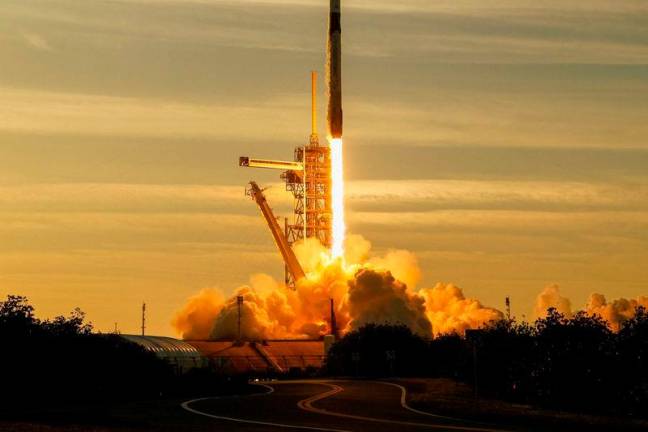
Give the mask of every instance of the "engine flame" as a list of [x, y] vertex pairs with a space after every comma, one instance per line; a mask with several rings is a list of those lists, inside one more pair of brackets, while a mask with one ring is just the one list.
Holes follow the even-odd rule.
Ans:
[[344, 245], [346, 230], [344, 208], [344, 187], [343, 164], [343, 143], [341, 138], [335, 138], [330, 140], [331, 158], [331, 170], [332, 202], [332, 246], [331, 253], [333, 258], [344, 258]]

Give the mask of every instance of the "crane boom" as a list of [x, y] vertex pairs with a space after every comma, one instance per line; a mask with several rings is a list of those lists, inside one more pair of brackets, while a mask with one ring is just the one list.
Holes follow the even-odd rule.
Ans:
[[305, 166], [300, 162], [284, 161], [261, 159], [257, 159], [246, 157], [239, 157], [239, 166], [244, 167], [257, 168], [276, 169], [280, 170], [303, 171]]
[[305, 277], [305, 273], [295, 255], [280, 227], [272, 211], [263, 192], [256, 182], [252, 181], [247, 193], [258, 205], [268, 225], [286, 265], [289, 271], [293, 276], [294, 280], [296, 281]]

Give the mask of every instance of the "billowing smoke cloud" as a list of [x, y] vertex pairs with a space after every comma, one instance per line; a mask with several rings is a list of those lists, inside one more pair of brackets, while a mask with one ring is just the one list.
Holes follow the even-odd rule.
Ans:
[[213, 325], [214, 319], [222, 307], [224, 298], [220, 291], [213, 289], [204, 289], [195, 295], [189, 298], [184, 306], [175, 315], [171, 323], [178, 333], [182, 335], [183, 339], [192, 340], [203, 340], [209, 338]]
[[[463, 334], [467, 329], [478, 328], [489, 322], [504, 319], [501, 311], [483, 306], [479, 301], [465, 297], [461, 289], [453, 284], [439, 283], [432, 288], [416, 289], [422, 275], [415, 255], [406, 251], [390, 251], [383, 256], [370, 257], [371, 244], [362, 237], [355, 235], [347, 237], [346, 250], [346, 265], [331, 259], [327, 251], [318, 241], [310, 239], [295, 246], [295, 251], [309, 277], [299, 282], [293, 291], [268, 275], [258, 274], [251, 277], [248, 285], [241, 287], [227, 300], [217, 289], [205, 289], [189, 299], [172, 320], [172, 325], [184, 339], [234, 339], [238, 337], [238, 296], [244, 297], [241, 307], [241, 336], [246, 339], [316, 338], [330, 331], [329, 315], [330, 299], [334, 300], [337, 325], [342, 332], [347, 332], [368, 323], [397, 323], [406, 325], [416, 333], [426, 336], [454, 333]], [[633, 299], [618, 299], [608, 302], [602, 294], [592, 294], [582, 311], [590, 315], [598, 315], [608, 322], [612, 330], [618, 331], [624, 322], [633, 316], [638, 305], [648, 308], [648, 297]], [[546, 317], [547, 309], [553, 308], [567, 317], [573, 316], [572, 302], [561, 294], [559, 285], [548, 285], [538, 296], [534, 306], [534, 317]]]
[[[295, 321], [295, 315], [291, 308], [286, 305], [285, 298], [278, 293], [265, 296], [253, 288], [247, 286], [238, 289], [234, 296], [227, 300], [216, 317], [212, 318], [211, 339], [234, 339], [238, 337], [238, 324], [239, 312], [237, 299], [240, 295], [243, 299], [240, 313], [241, 321], [241, 337], [248, 339], [265, 339], [269, 336], [276, 338], [292, 336], [290, 325]], [[259, 283], [275, 283], [269, 279], [259, 276], [255, 282]]]
[[453, 333], [463, 333], [468, 329], [478, 328], [490, 322], [503, 319], [503, 314], [498, 310], [482, 306], [480, 302], [474, 299], [466, 299], [461, 289], [452, 284], [438, 283], [434, 288], [421, 290], [420, 294], [425, 300], [426, 313], [433, 326], [435, 335]]
[[546, 317], [548, 309], [552, 308], [569, 318], [572, 314], [571, 302], [568, 298], [564, 297], [560, 294], [560, 287], [556, 284], [550, 284], [537, 296], [534, 309], [534, 317], [539, 318]]
[[[648, 297], [641, 296], [636, 299], [629, 299], [621, 298], [608, 302], [603, 294], [594, 293], [590, 295], [589, 299], [582, 311], [591, 316], [598, 316], [604, 319], [608, 324], [611, 330], [618, 331], [621, 327], [623, 323], [634, 316], [637, 307], [642, 306], [648, 309]], [[539, 318], [546, 317], [548, 308], [553, 308], [568, 318], [574, 315], [575, 311], [572, 310], [572, 304], [570, 300], [560, 294], [560, 289], [558, 285], [553, 284], [546, 287], [537, 297], [534, 310], [535, 317]]]
[[318, 241], [311, 239], [295, 245], [295, 252], [308, 276], [292, 290], [267, 275], [253, 275], [248, 285], [240, 288], [227, 300], [207, 290], [192, 298], [177, 314], [173, 322], [176, 329], [185, 338], [231, 339], [238, 337], [238, 296], [244, 297], [241, 309], [241, 336], [247, 339], [316, 338], [330, 331], [330, 299], [334, 300], [337, 325], [342, 332], [347, 332], [368, 323], [392, 323], [404, 324], [420, 335], [429, 336], [452, 332], [463, 333], [466, 329], [479, 327], [490, 321], [502, 318], [502, 312], [484, 307], [476, 300], [465, 298], [461, 289], [453, 285], [439, 284], [433, 288], [416, 289], [422, 275], [415, 255], [409, 252], [396, 250], [379, 257], [370, 257], [371, 244], [359, 235], [348, 236], [345, 247], [346, 263], [331, 259], [329, 253]]
[[362, 268], [349, 283], [349, 288], [347, 297], [348, 313], [351, 318], [349, 328], [353, 330], [369, 323], [379, 323], [402, 324], [406, 325], [415, 332], [423, 336], [432, 336], [432, 326], [425, 313], [425, 307], [423, 298], [409, 292], [407, 286], [393, 277], [391, 273]]
[[417, 257], [412, 252], [404, 250], [391, 250], [383, 257], [376, 257], [369, 260], [369, 264], [373, 267], [391, 272], [395, 278], [405, 284], [411, 289], [415, 289], [420, 281], [422, 276]]
[[608, 304], [604, 295], [595, 293], [590, 296], [585, 309], [588, 315], [597, 315], [603, 318], [609, 325], [612, 330], [618, 331], [623, 323], [635, 315], [636, 308], [640, 306], [648, 309], [648, 297], [641, 296], [636, 299], [632, 299], [628, 300], [623, 298], [614, 300]]

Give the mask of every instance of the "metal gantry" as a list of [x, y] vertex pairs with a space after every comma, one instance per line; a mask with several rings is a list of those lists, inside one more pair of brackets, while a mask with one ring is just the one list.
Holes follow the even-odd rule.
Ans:
[[[291, 192], [294, 198], [293, 216], [292, 221], [286, 220], [283, 233], [289, 246], [305, 238], [317, 238], [325, 248], [330, 248], [332, 244], [331, 181], [331, 168], [330, 147], [325, 144], [321, 146], [317, 130], [317, 72], [312, 72], [311, 76], [312, 116], [311, 114], [312, 125], [310, 138], [307, 145], [296, 148], [294, 152], [294, 161], [281, 161], [240, 157], [239, 166], [246, 167], [286, 170], [281, 174], [281, 179], [285, 182], [287, 191]], [[290, 264], [286, 262], [286, 283], [294, 286], [294, 277], [289, 268]]]

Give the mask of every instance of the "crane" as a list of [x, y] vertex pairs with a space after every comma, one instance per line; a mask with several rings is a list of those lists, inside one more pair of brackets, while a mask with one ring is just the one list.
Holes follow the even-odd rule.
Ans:
[[284, 260], [287, 269], [296, 282], [305, 277], [305, 273], [294, 253], [274, 215], [274, 214], [268, 203], [263, 191], [255, 181], [250, 181], [246, 194], [252, 198], [258, 205], [268, 225], [280, 252]]

